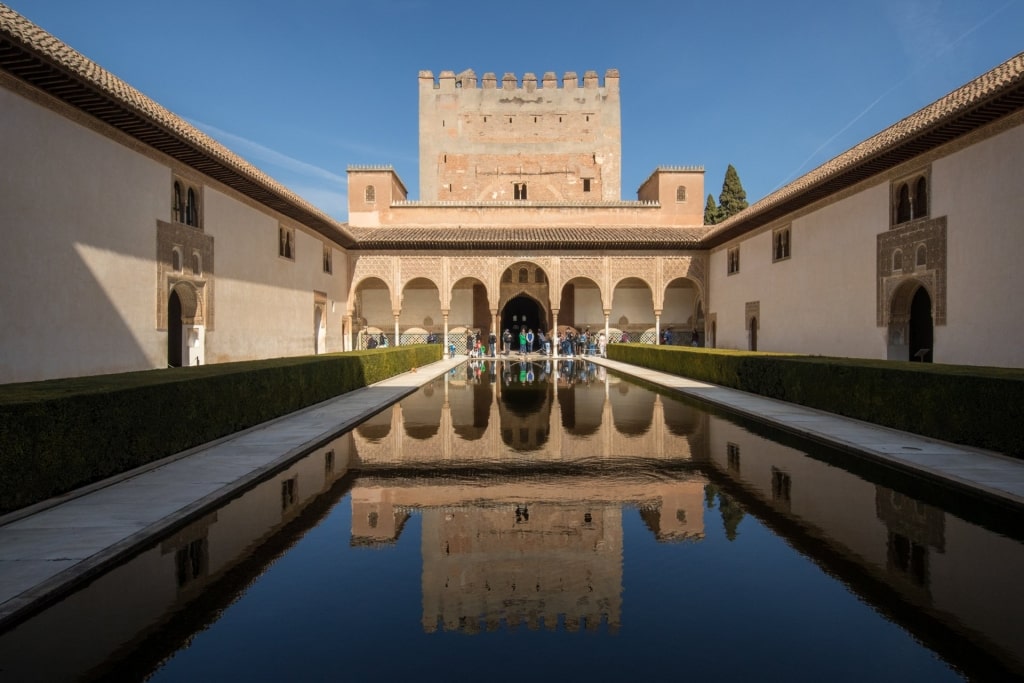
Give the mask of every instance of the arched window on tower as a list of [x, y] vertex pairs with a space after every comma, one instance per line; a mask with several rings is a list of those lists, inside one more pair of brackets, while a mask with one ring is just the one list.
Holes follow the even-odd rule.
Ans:
[[365, 189], [364, 195], [366, 203], [375, 203], [375, 186], [369, 184]]
[[676, 202], [686, 202], [686, 186], [678, 186], [676, 189]]
[[171, 262], [172, 270], [175, 272], [182, 272], [182, 255], [181, 250], [177, 247], [172, 248]]
[[927, 250], [926, 246], [922, 244], [917, 247], [916, 252], [916, 267], [925, 267], [927, 264]]

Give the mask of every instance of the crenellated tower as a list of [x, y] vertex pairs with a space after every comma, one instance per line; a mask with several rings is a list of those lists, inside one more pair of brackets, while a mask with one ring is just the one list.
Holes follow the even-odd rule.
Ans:
[[430, 70], [419, 73], [420, 200], [425, 201], [448, 200], [470, 202], [514, 201], [617, 201], [621, 199], [621, 126], [618, 70], [607, 70], [602, 86], [596, 71], [586, 71], [581, 84], [575, 72], [567, 72], [559, 82], [554, 72], [546, 72], [540, 81], [530, 72], [520, 82], [515, 75], [507, 72], [499, 82], [495, 74], [487, 72], [479, 83], [474, 71], [442, 71], [436, 80]]

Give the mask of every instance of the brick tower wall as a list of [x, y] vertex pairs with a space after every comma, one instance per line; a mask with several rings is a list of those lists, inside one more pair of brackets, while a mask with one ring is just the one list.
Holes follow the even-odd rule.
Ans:
[[521, 83], [514, 74], [505, 74], [500, 83], [492, 72], [484, 75], [480, 83], [472, 70], [456, 75], [451, 71], [443, 71], [437, 80], [429, 70], [419, 74], [420, 200], [481, 202], [521, 200], [524, 186], [527, 201], [617, 201], [621, 199], [621, 127], [618, 71], [609, 69], [601, 86], [596, 72], [587, 71], [581, 84], [575, 72], [565, 73], [560, 84], [554, 73], [545, 73], [540, 83], [534, 74], [525, 74]]

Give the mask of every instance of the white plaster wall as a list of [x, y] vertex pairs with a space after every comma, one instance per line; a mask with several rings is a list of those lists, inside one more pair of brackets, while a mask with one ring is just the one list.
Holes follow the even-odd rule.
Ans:
[[463, 288], [456, 288], [452, 291], [449, 316], [449, 329], [458, 326], [472, 327], [473, 323], [473, 291], [472, 287], [467, 287]]
[[691, 284], [687, 283], [685, 285], [676, 283], [666, 289], [661, 316], [661, 328], [665, 329], [668, 325], [677, 328], [685, 326], [695, 314], [696, 308], [697, 289]]
[[385, 289], [374, 289], [366, 288], [359, 290], [358, 298], [361, 305], [358, 314], [366, 320], [367, 327], [376, 327], [393, 332], [394, 321], [392, 311], [390, 292]]
[[214, 362], [310, 354], [314, 354], [314, 289], [326, 293], [328, 299], [325, 314], [328, 352], [341, 350], [340, 334], [344, 305], [331, 305], [345, 300], [341, 277], [323, 272], [323, 239], [298, 227], [295, 231], [294, 260], [278, 256], [279, 219], [208, 186], [204, 191], [203, 225], [206, 233], [213, 236], [215, 248], [215, 329], [207, 332], [207, 362]]
[[[770, 229], [740, 241], [740, 273], [730, 276], [725, 273], [728, 244], [716, 249], [710, 256], [710, 311], [717, 314], [717, 347], [747, 349], [748, 339], [744, 318], [746, 301], [760, 301], [758, 350], [872, 358], [886, 358], [886, 328], [876, 327], [876, 236], [888, 230], [889, 183], [883, 182], [791, 222], [792, 257], [772, 264]], [[930, 217], [947, 217], [947, 324], [934, 326], [934, 360], [939, 363], [1024, 367], [1024, 345], [1018, 342], [1024, 311], [1024, 299], [1016, 295], [1024, 288], [1024, 272], [1018, 266], [1024, 249], [1024, 194], [1019, 191], [1020, 160], [1024, 157], [1024, 127], [1017, 127], [932, 162]]]
[[170, 169], [5, 89], [0, 89], [0, 150], [0, 219], [5, 243], [0, 255], [4, 284], [0, 291], [0, 312], [4, 319], [0, 340], [0, 383], [160, 367], [166, 365], [166, 333], [156, 331], [156, 218], [170, 219]]
[[596, 327], [604, 327], [604, 317], [600, 290], [595, 287], [576, 286], [574, 292], [574, 320], [577, 327], [582, 329], [587, 326]]
[[[7, 281], [0, 294], [0, 311], [5, 319], [0, 346], [0, 383], [166, 367], [166, 330], [157, 329], [157, 220], [171, 220], [171, 168], [9, 91], [0, 88], [0, 147], [5, 151], [0, 170], [0, 225], [4, 225], [6, 245], [0, 252], [0, 269]], [[277, 257], [278, 219], [268, 211], [261, 211], [207, 184], [202, 193], [202, 220], [205, 232], [214, 238], [214, 327], [206, 330], [206, 363], [314, 353], [314, 289], [326, 293], [326, 350], [341, 350], [346, 274], [344, 252], [335, 248], [334, 275], [323, 273], [323, 239], [296, 226], [296, 259], [292, 261]]]
[[721, 348], [748, 349], [745, 321], [746, 302], [760, 302], [758, 345], [760, 351], [795, 352], [845, 357], [886, 358], [885, 328], [876, 327], [876, 235], [888, 229], [888, 183], [875, 186], [791, 222], [791, 258], [772, 263], [772, 234], [769, 229], [740, 241], [740, 272], [727, 276], [727, 250], [734, 242], [713, 251], [710, 260], [710, 311], [717, 314], [717, 346]]
[[[611, 326], [618, 326], [621, 317], [625, 315], [630, 326], [644, 324], [653, 326], [654, 322], [653, 301], [651, 290], [645, 287], [631, 287], [619, 286], [614, 289], [611, 313], [609, 322]], [[600, 322], [603, 326], [603, 314]]]
[[1024, 193], [1021, 188], [1021, 163], [1024, 158], [1024, 127], [1017, 127], [934, 162], [932, 166], [931, 216], [947, 215], [947, 325], [935, 327], [934, 362], [1024, 367], [1024, 345], [1020, 339], [1024, 317], [1024, 271], [1021, 267], [1021, 258], [1024, 253]]
[[424, 327], [424, 320], [428, 318], [432, 321], [431, 328], [441, 329], [443, 322], [440, 305], [440, 296], [437, 289], [417, 289], [407, 288], [403, 293], [401, 305], [400, 326], [403, 330], [409, 327]]

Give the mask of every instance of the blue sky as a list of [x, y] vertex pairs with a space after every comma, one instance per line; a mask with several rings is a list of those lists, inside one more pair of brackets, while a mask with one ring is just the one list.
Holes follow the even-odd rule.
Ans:
[[756, 2], [692, 2], [688, 0], [466, 2], [459, 0], [264, 1], [190, 0], [157, 3], [144, 0], [7, 0], [9, 6], [210, 135], [334, 217], [346, 219], [345, 169], [350, 165], [393, 164], [413, 197], [418, 199], [417, 74], [422, 69], [505, 73], [554, 72], [619, 69], [621, 75], [623, 199], [634, 199], [639, 184], [659, 165], [699, 165], [705, 168], [705, 193], [718, 197], [727, 164], [735, 165], [751, 203], [1024, 50], [1024, 0], [892, 0]]

